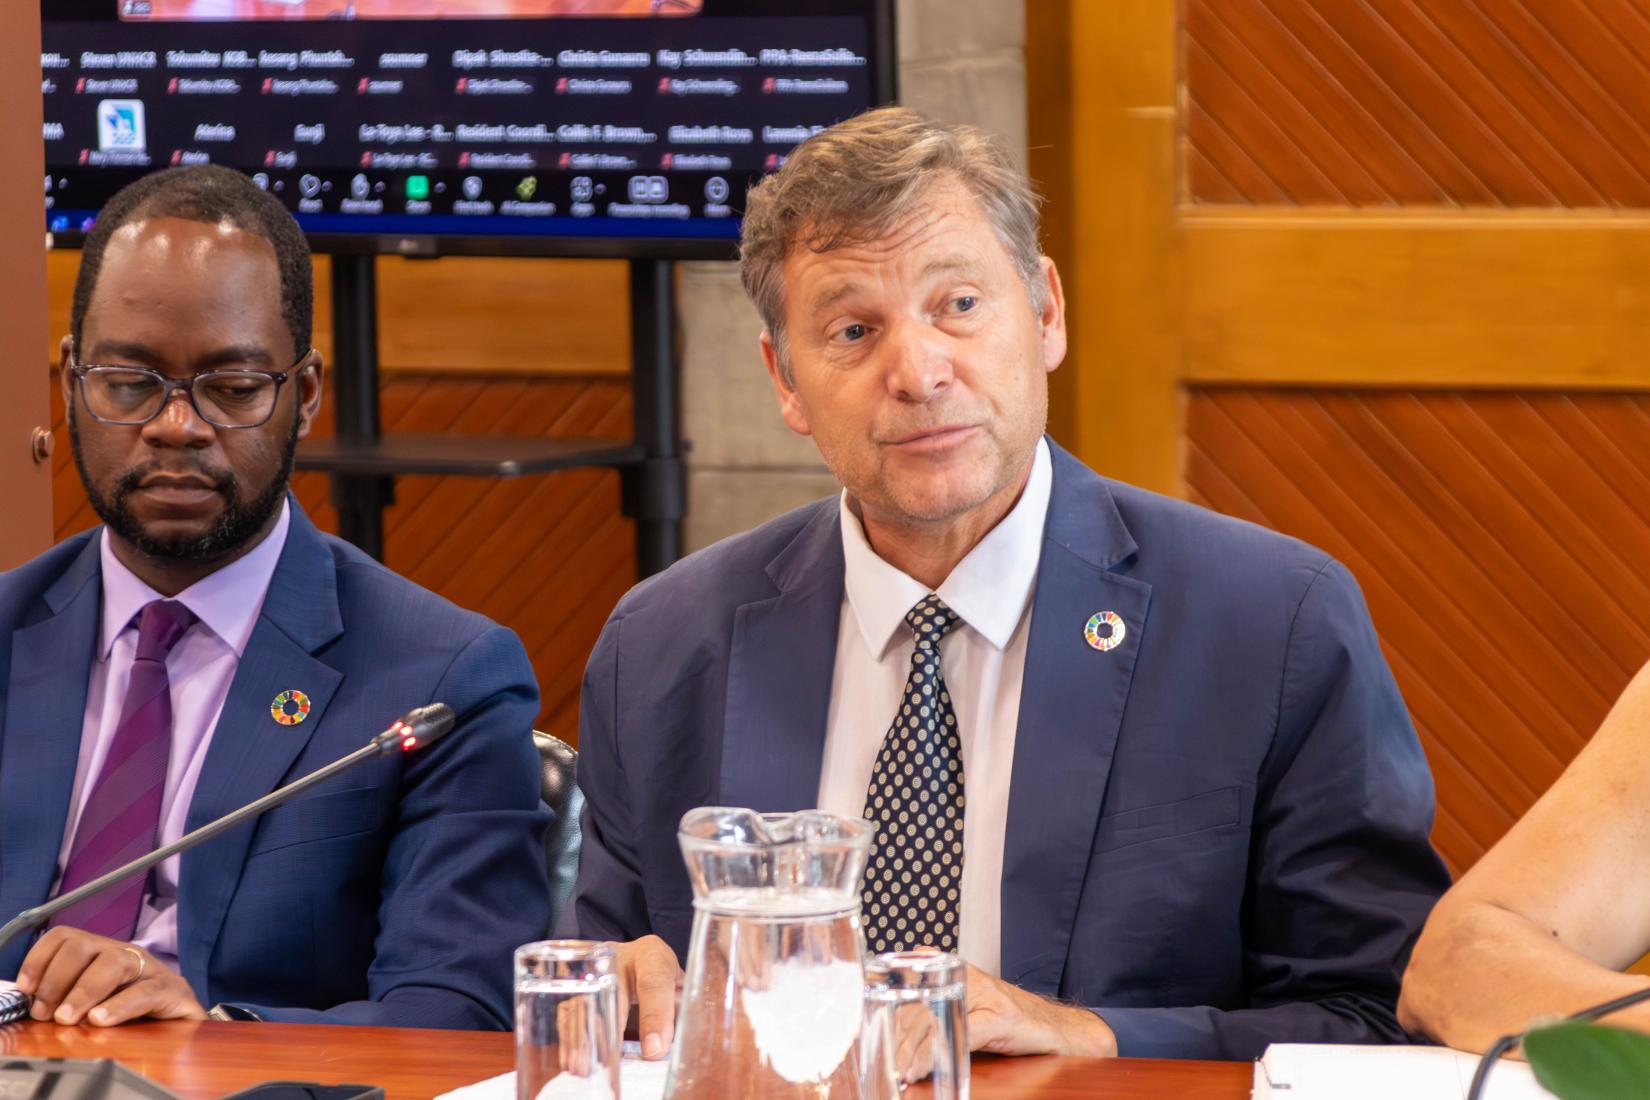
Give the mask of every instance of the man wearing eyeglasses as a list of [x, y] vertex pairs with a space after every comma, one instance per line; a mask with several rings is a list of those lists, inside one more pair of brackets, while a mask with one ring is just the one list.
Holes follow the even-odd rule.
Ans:
[[409, 708], [440, 699], [457, 711], [459, 729], [421, 753], [377, 759], [136, 878], [68, 907], [34, 943], [15, 942], [0, 954], [0, 974], [16, 974], [36, 1019], [105, 1026], [149, 1016], [241, 1018], [455, 1028], [509, 1027], [511, 949], [543, 934], [549, 919], [536, 755], [529, 735], [539, 698], [527, 658], [514, 634], [425, 592], [312, 525], [287, 490], [297, 441], [311, 429], [322, 399], [322, 361], [311, 345], [312, 269], [302, 232], [276, 200], [231, 170], [198, 166], [150, 175], [112, 198], [86, 240], [60, 374], [77, 470], [102, 524], [0, 578], [0, 914], [10, 915], [74, 888], [355, 749]]

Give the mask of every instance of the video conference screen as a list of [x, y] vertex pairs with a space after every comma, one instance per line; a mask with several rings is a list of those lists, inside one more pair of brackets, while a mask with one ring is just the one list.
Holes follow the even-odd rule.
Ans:
[[893, 98], [890, 0], [42, 0], [46, 223], [62, 243], [75, 244], [113, 192], [152, 169], [213, 162], [245, 171], [290, 209], [318, 247], [342, 251], [730, 255], [746, 188], [816, 130]]

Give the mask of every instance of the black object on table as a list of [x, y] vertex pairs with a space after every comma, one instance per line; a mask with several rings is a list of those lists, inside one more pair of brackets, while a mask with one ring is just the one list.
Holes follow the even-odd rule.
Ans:
[[177, 1094], [108, 1059], [88, 1060], [24, 1057], [0, 1057], [0, 1096], [28, 1097], [32, 1100], [180, 1100]]

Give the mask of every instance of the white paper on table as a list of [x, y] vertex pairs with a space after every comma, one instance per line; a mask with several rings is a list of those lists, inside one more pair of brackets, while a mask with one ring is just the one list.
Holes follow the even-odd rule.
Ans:
[[[1389, 1100], [1395, 1096], [1411, 1100], [1465, 1100], [1480, 1057], [1476, 1055], [1440, 1047], [1354, 1046], [1320, 1044], [1272, 1044], [1256, 1064], [1252, 1100]], [[1537, 1083], [1527, 1063], [1502, 1060], [1491, 1073], [1484, 1100], [1552, 1100], [1552, 1094]]]
[[[627, 1041], [623, 1043], [620, 1067], [620, 1093], [623, 1100], [663, 1100], [669, 1062], [667, 1058], [655, 1061], [641, 1059], [639, 1042]], [[516, 1079], [513, 1071], [442, 1094], [435, 1100], [516, 1100]], [[564, 1075], [550, 1081], [540, 1093], [541, 1100], [555, 1100], [559, 1095], [576, 1096], [583, 1100], [590, 1094], [589, 1081]], [[558, 1090], [557, 1083], [562, 1082], [562, 1090]]]

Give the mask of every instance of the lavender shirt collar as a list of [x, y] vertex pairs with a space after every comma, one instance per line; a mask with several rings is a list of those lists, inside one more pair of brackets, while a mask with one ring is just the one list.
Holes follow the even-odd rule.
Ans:
[[[283, 500], [277, 521], [268, 535], [247, 554], [196, 582], [176, 596], [201, 622], [240, 658], [246, 648], [286, 541], [291, 522], [290, 503]], [[98, 659], [107, 663], [115, 640], [147, 603], [164, 598], [124, 566], [113, 553], [109, 539], [101, 533], [99, 549], [103, 588], [102, 615]]]

